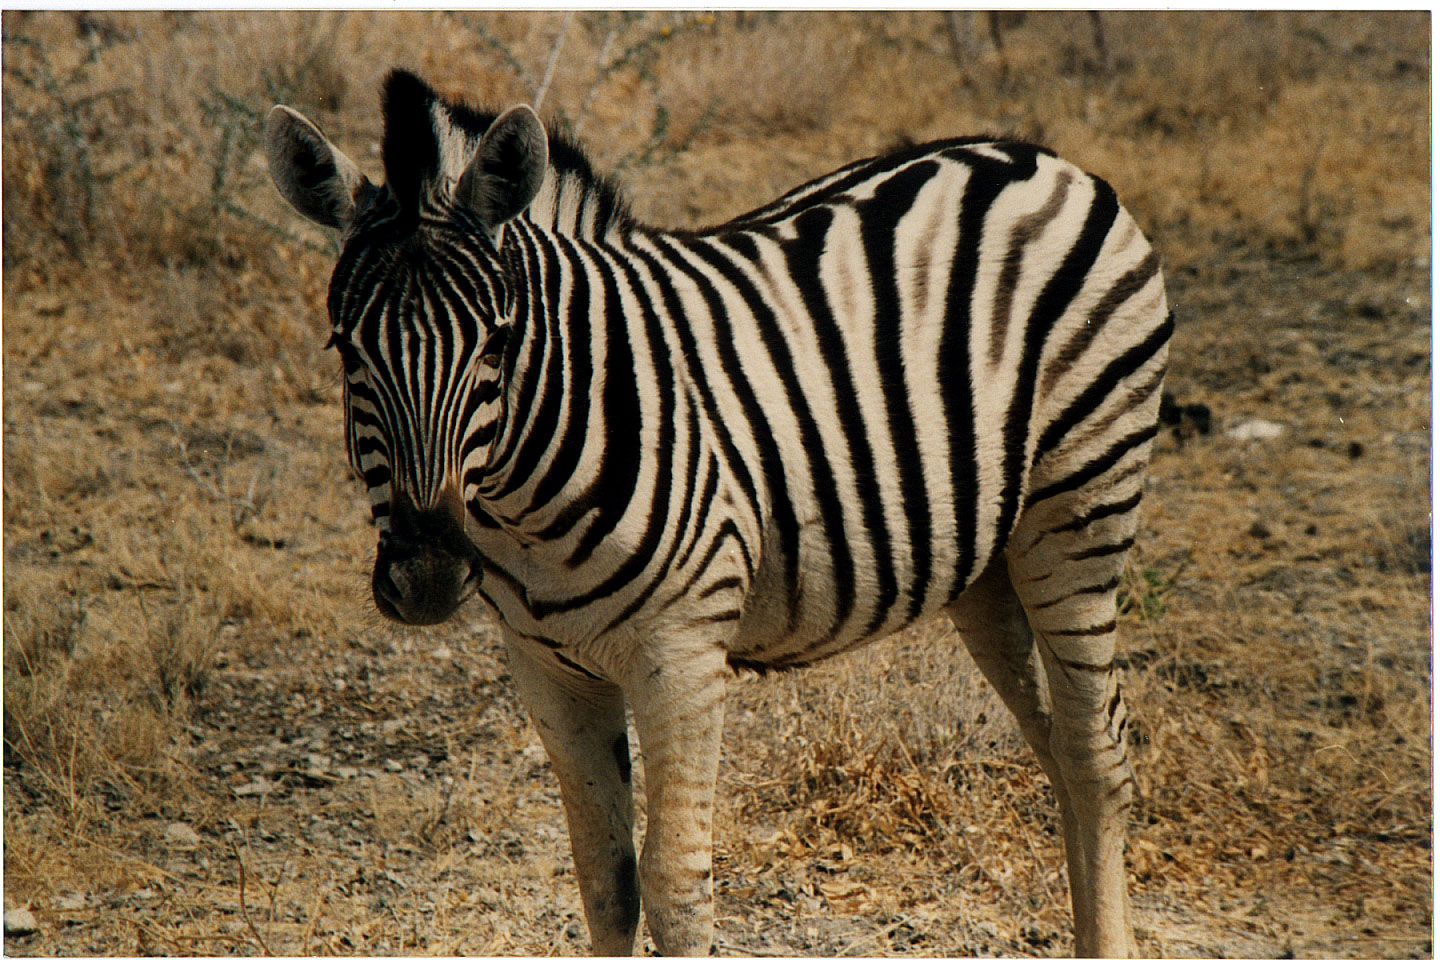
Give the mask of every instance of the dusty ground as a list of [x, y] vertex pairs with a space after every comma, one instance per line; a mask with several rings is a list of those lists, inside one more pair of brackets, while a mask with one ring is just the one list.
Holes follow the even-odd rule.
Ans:
[[[374, 539], [339, 445], [338, 384], [319, 335], [327, 256], [274, 206], [253, 151], [253, 119], [278, 87], [374, 169], [374, 79], [393, 62], [421, 67], [449, 88], [527, 97], [539, 85], [562, 18], [106, 16], [6, 16], [4, 154], [4, 908], [29, 908], [36, 930], [5, 937], [6, 954], [573, 954], [588, 948], [554, 781], [515, 696], [492, 628], [397, 631], [369, 612], [366, 583]], [[1004, 21], [998, 50], [982, 17], [906, 16], [634, 19], [575, 18], [545, 102], [577, 124], [651, 219], [683, 225], [735, 213], [836, 164], [908, 137], [1010, 127], [1110, 178], [1162, 251], [1178, 325], [1167, 388], [1180, 408], [1161, 441], [1122, 614], [1141, 803], [1129, 852], [1141, 949], [1167, 956], [1431, 956], [1431, 308], [1427, 16], [1105, 15], [1102, 44], [1083, 14]], [[716, 826], [717, 952], [726, 955], [1062, 955], [1073, 943], [1050, 790], [945, 626], [931, 624], [803, 674], [734, 682]]]

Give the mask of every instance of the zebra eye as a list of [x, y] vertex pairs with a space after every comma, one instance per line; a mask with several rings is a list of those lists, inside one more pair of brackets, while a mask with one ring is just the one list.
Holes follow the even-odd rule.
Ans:
[[343, 369], [347, 374], [352, 373], [361, 365], [358, 355], [355, 350], [348, 342], [333, 332], [326, 343], [326, 349], [334, 349], [339, 357]]
[[508, 342], [511, 327], [507, 324], [496, 328], [483, 345], [477, 359], [479, 364], [492, 370], [498, 370], [502, 364], [505, 348]]

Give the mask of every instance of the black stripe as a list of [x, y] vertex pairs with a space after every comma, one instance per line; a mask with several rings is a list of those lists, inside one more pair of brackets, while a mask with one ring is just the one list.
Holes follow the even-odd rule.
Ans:
[[[781, 557], [785, 602], [789, 605], [793, 620], [798, 581], [798, 523], [786, 486], [786, 478], [775, 437], [768, 431], [768, 420], [745, 376], [736, 347], [736, 338], [719, 291], [706, 275], [683, 258], [679, 250], [694, 250], [700, 243], [656, 235], [656, 239], [674, 245], [676, 252], [669, 262], [694, 283], [705, 302], [715, 328], [715, 345], [722, 370], [742, 407], [758, 451], [760, 471], [767, 489], [770, 527], [777, 537], [776, 547]], [[754, 514], [758, 520], [764, 515], [757, 500]], [[712, 423], [720, 423], [717, 409], [712, 415]], [[677, 323], [677, 331], [686, 325]], [[705, 382], [702, 374], [696, 381]]]
[[[560, 420], [568, 395], [573, 396], [574, 390], [566, 390], [563, 380], [567, 352], [588, 354], [583, 328], [580, 337], [574, 336], [575, 331], [563, 328], [560, 287], [563, 269], [553, 262], [554, 250], [541, 248], [546, 238], [526, 236], [533, 245], [537, 276], [531, 286], [531, 295], [541, 294], [529, 309], [543, 317], [544, 343], [543, 370], [537, 379], [537, 393], [533, 401], [535, 409], [516, 448], [514, 457], [506, 466], [506, 482], [488, 495], [497, 500], [502, 499], [533, 480], [541, 460], [556, 438]], [[521, 520], [537, 503], [533, 496], [527, 508], [514, 512], [514, 520]]]
[[1066, 343], [1055, 352], [1051, 363], [1044, 373], [1039, 391], [1047, 394], [1056, 381], [1085, 351], [1119, 306], [1144, 288], [1159, 271], [1159, 257], [1152, 251], [1137, 265], [1120, 278], [1090, 311], [1083, 324], [1079, 325]]
[[748, 577], [754, 578], [756, 570], [754, 557], [734, 521], [728, 519], [721, 524], [716, 534], [715, 540], [716, 544], [726, 537], [733, 538], [740, 549]]
[[718, 470], [714, 455], [712, 452], [706, 460], [705, 471], [705, 481], [699, 496], [700, 509], [696, 516], [689, 542], [682, 553], [675, 562], [676, 569], [683, 569], [688, 561], [699, 541], [709, 517], [709, 513], [715, 497], [718, 480]]
[[[614, 531], [635, 493], [641, 458], [641, 403], [633, 375], [604, 376], [598, 399], [606, 427], [595, 472], [585, 489], [576, 494], [538, 535], [544, 541], [563, 539], [588, 513], [598, 513], [565, 563], [572, 570], [586, 561], [606, 535]], [[595, 264], [602, 282], [604, 301], [605, 371], [634, 371], [635, 363], [617, 282], [607, 263]], [[589, 349], [589, 334], [577, 335], [579, 342], [570, 344], [572, 355]], [[586, 389], [593, 396], [594, 380]], [[589, 363], [593, 372], [593, 358]]]
[[[584, 594], [554, 601], [536, 601], [529, 606], [537, 619], [584, 606], [614, 594], [637, 578], [651, 562], [665, 532], [675, 475], [671, 467], [675, 441], [675, 377], [666, 352], [658, 318], [648, 299], [638, 297], [645, 329], [644, 344], [648, 346], [660, 394], [660, 407], [655, 425], [657, 469], [653, 491], [639, 491], [637, 481], [642, 453], [639, 437], [644, 427], [640, 414], [638, 392], [634, 378], [607, 376], [605, 391], [608, 397], [613, 382], [624, 380], [629, 389], [618, 391], [617, 409], [630, 419], [614, 420], [607, 406], [607, 436], [618, 436], [622, 442], [613, 448], [608, 444], [593, 488], [601, 495], [600, 514], [588, 528], [567, 563], [578, 566], [613, 528], [635, 496], [646, 495], [650, 503], [647, 521], [639, 540], [625, 559], [603, 582]], [[634, 369], [623, 312], [608, 314], [607, 349], [623, 350], [626, 361], [607, 369]], [[613, 628], [638, 609], [658, 585], [658, 579], [647, 586], [625, 612], [606, 629]], [[618, 304], [618, 287], [610, 272], [603, 272], [611, 289], [609, 296]], [[631, 284], [636, 277], [623, 260], [615, 262]], [[668, 567], [680, 543], [676, 537], [663, 567]], [[616, 467], [607, 472], [603, 463], [614, 456]], [[688, 500], [689, 491], [682, 489], [682, 501]]]
[[1157, 425], [1151, 424], [1124, 437], [1090, 463], [1066, 477], [1030, 494], [1026, 501], [1027, 508], [1048, 498], [1077, 489], [1104, 473], [1121, 460], [1127, 453], [1152, 439], [1157, 434]]
[[795, 238], [782, 244], [789, 273], [812, 321], [820, 351], [831, 381], [840, 430], [848, 445], [848, 460], [855, 473], [855, 502], [859, 502], [866, 541], [873, 553], [877, 595], [875, 608], [864, 632], [876, 633], [888, 617], [899, 593], [892, 549], [892, 539], [884, 515], [884, 505], [877, 476], [875, 455], [857, 397], [859, 393], [846, 354], [844, 338], [825, 294], [821, 265], [826, 238], [835, 216], [828, 208], [815, 208], [794, 221]]
[[990, 348], [988, 362], [993, 368], [1002, 357], [1013, 310], [1013, 298], [1020, 276], [1026, 251], [1062, 211], [1073, 179], [1068, 171], [1062, 171], [1057, 178], [1050, 195], [1040, 209], [1017, 220], [1011, 226], [1007, 248], [1000, 260], [991, 314]]
[[737, 609], [730, 609], [725, 611], [690, 619], [686, 622], [694, 624], [712, 624], [738, 621], [741, 617], [741, 612]]
[[[941, 362], [951, 365], [941, 383], [941, 395], [949, 432], [951, 493], [954, 510], [957, 561], [947, 603], [953, 603], [967, 586], [974, 571], [977, 533], [978, 496], [975, 416], [969, 342], [973, 319], [970, 309], [977, 283], [985, 221], [1002, 189], [1035, 174], [1036, 154], [1013, 149], [1008, 153], [1016, 162], [1009, 164], [978, 155], [957, 157], [971, 169], [961, 201], [958, 241], [953, 256], [946, 314], [940, 348]], [[918, 592], [912, 603], [912, 619], [918, 614], [923, 592]], [[926, 583], [917, 566], [917, 583]]]
[[1032, 463], [1057, 446], [1067, 433], [1097, 409], [1118, 386], [1166, 346], [1173, 331], [1173, 324], [1168, 315], [1164, 322], [1153, 331], [1142, 341], [1111, 361], [1080, 395], [1053, 421], [1049, 424], [1040, 436]]
[[[652, 572], [650, 581], [607, 627], [607, 632], [622, 624], [639, 611], [671, 573], [677, 552], [682, 544], [694, 503], [694, 485], [700, 450], [698, 414], [693, 406], [687, 406], [687, 450], [686, 469], [680, 478], [675, 496], [679, 497], [680, 513], [674, 525], [667, 523], [674, 472], [671, 452], [663, 449], [658, 453], [659, 471], [664, 477], [651, 502], [651, 511], [645, 537], [635, 553], [651, 557], [658, 547], [659, 540], [667, 536], [671, 544], [664, 559]], [[674, 417], [668, 413], [663, 414], [665, 423], [670, 423]], [[652, 347], [658, 344], [663, 350], [663, 341], [652, 340]], [[674, 392], [667, 389], [664, 394], [673, 400]], [[657, 336], [659, 329], [650, 329], [651, 337]], [[650, 545], [649, 538], [653, 530], [655, 543]], [[669, 432], [673, 444], [673, 427]]]
[[705, 599], [723, 590], [732, 589], [737, 589], [743, 586], [743, 582], [741, 578], [737, 576], [729, 576], [716, 581], [698, 594], [697, 599]]
[[1080, 234], [1043, 288], [1027, 321], [1023, 351], [1013, 399], [1004, 429], [1003, 445], [1005, 452], [1003, 471], [1004, 484], [1000, 497], [1000, 512], [995, 533], [995, 549], [999, 549], [1009, 534], [1020, 505], [1020, 491], [1026, 472], [1026, 449], [1039, 361], [1046, 337], [1083, 287], [1120, 209], [1113, 190], [1102, 181], [1092, 178], [1095, 195]]
[[[637, 368], [617, 275], [603, 263], [598, 263], [605, 287], [606, 357], [604, 382], [601, 388], [602, 421], [607, 428], [596, 478], [579, 500], [592, 502], [600, 510], [565, 563], [573, 569], [586, 562], [605, 537], [614, 531], [636, 494], [642, 458], [643, 409], [635, 376], [625, 374]], [[670, 416], [674, 409], [673, 380], [668, 376], [669, 362], [657, 350], [653, 330], [649, 343], [652, 361], [656, 361], [662, 408], [657, 426], [661, 440], [659, 463], [667, 464], [674, 431]], [[643, 295], [640, 300], [647, 329], [655, 326], [654, 314]], [[668, 493], [670, 479], [669, 472], [661, 469], [657, 478]], [[623, 566], [634, 568], [634, 556]]]
[[1118, 575], [1098, 584], [1091, 585], [1074, 590], [1070, 593], [1042, 603], [1032, 605], [1028, 609], [1032, 611], [1050, 608], [1072, 599], [1077, 596], [1096, 594], [1103, 594], [1116, 588], [1119, 583]]
[[[869, 198], [855, 204], [873, 293], [875, 310], [873, 344], [894, 467], [898, 478], [902, 511], [906, 520], [906, 543], [910, 553], [912, 572], [906, 588], [911, 595], [906, 620], [915, 619], [924, 605], [926, 589], [932, 577], [933, 549], [933, 519], [924, 480], [924, 470], [905, 380], [900, 332], [904, 315], [896, 271], [896, 232], [900, 218], [909, 213], [919, 192], [941, 170], [940, 163], [930, 160], [907, 167], [877, 186]], [[899, 583], [875, 612], [872, 629], [878, 629], [899, 597]]]
[[[707, 424], [718, 439], [731, 475], [739, 482], [755, 518], [761, 515], [759, 495], [749, 465], [740, 454], [720, 414], [712, 386], [701, 363], [695, 338], [667, 269], [667, 263], [676, 270], [689, 274], [685, 265], [679, 262], [672, 250], [670, 262], [663, 263], [648, 251], [632, 245], [626, 248], [643, 263], [653, 284], [659, 289], [665, 314], [675, 320], [671, 327], [678, 341], [689, 384], [699, 393]], [[707, 296], [707, 307], [712, 305]]]
[[1116, 543], [1097, 546], [1066, 555], [1066, 559], [1072, 561], [1079, 561], [1107, 556], [1127, 551], [1134, 543], [1134, 537], [1128, 537]]
[[568, 669], [577, 673], [590, 680], [600, 682], [603, 678], [583, 667], [571, 659], [557, 651], [552, 654], [560, 664]]
[[[500, 445], [493, 457], [496, 470], [509, 469], [522, 441], [528, 436], [537, 411], [535, 399], [547, 370], [546, 363], [551, 351], [558, 348], [553, 342], [556, 336], [552, 318], [546, 314], [540, 267], [536, 260], [536, 251], [528, 236], [516, 230], [510, 245], [517, 249], [516, 259], [521, 275], [517, 286], [527, 291], [520, 298], [511, 342], [518, 342], [518, 351], [514, 366], [508, 368], [511, 379], [506, 392], [514, 401], [508, 407], [500, 436]], [[507, 477], [505, 492], [513, 492], [517, 485], [515, 475]], [[529, 477], [519, 474], [520, 483]]]
[[[1116, 621], [1113, 619], [1094, 626], [1082, 628], [1043, 631], [1046, 637], [1085, 637], [1106, 635], [1116, 629]], [[1100, 666], [1072, 663], [1061, 659], [1062, 664], [1104, 673], [1112, 668], [1113, 662]]]
[[1053, 528], [1045, 533], [1073, 532], [1077, 531], [1101, 519], [1111, 516], [1124, 514], [1129, 512], [1139, 505], [1143, 497], [1143, 490], [1138, 490], [1134, 495], [1120, 502], [1105, 504], [1096, 507], [1084, 514], [1062, 525]]
[[[727, 280], [740, 295], [757, 325], [762, 341], [784, 389], [799, 430], [801, 444], [809, 469], [803, 472], [808, 474], [828, 546], [828, 557], [832, 566], [834, 610], [828, 632], [832, 635], [845, 621], [853, 609], [855, 597], [855, 577], [854, 560], [847, 541], [838, 486], [815, 416], [796, 370], [794, 358], [778, 318], [748, 272], [706, 243], [695, 245], [695, 252]], [[751, 262], [758, 262], [760, 254], [753, 238], [742, 233], [719, 238]], [[799, 597], [792, 597], [789, 628], [794, 629], [798, 623]], [[801, 476], [791, 478], [792, 483], [802, 482]]]
[[[734, 530], [733, 525], [729, 525], [728, 529], [724, 525], [712, 539], [709, 546], [699, 562], [698, 567], [675, 597], [678, 600], [687, 598], [694, 586], [703, 579], [709, 569], [710, 565], [718, 555], [726, 540], [730, 538]], [[728, 580], [733, 580], [735, 586], [740, 586], [742, 582], [738, 577], [732, 577], [718, 582], [724, 583]], [[696, 599], [702, 599], [710, 594], [711, 590], [707, 590]]]
[[520, 516], [540, 510], [555, 499], [574, 475], [582, 461], [587, 435], [594, 360], [588, 342], [591, 307], [589, 277], [580, 256], [568, 238], [556, 237], [556, 249], [563, 263], [550, 264], [549, 270], [557, 276], [563, 270], [568, 272], [571, 284], [570, 297], [561, 307], [556, 290], [555, 310], [565, 312], [567, 335], [581, 347], [569, 350], [569, 374], [564, 390], [567, 407], [567, 423], [553, 460], [535, 487], [530, 502]]

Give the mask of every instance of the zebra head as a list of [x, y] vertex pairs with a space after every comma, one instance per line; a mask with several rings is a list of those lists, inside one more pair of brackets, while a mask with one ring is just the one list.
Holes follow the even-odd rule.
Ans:
[[374, 601], [385, 616], [410, 624], [435, 624], [448, 618], [478, 588], [482, 565], [465, 527], [486, 518], [469, 510], [504, 417], [506, 352], [517, 303], [514, 243], [506, 245], [506, 225], [533, 201], [547, 170], [547, 134], [532, 109], [521, 105], [493, 118], [447, 105], [416, 77], [397, 71], [385, 86], [384, 187], [376, 187], [313, 123], [286, 106], [274, 106], [266, 120], [266, 148], [271, 174], [281, 194], [305, 217], [340, 232], [341, 252], [329, 288], [330, 339], [344, 370], [346, 438], [351, 466], [365, 479], [380, 537], [372, 580]]

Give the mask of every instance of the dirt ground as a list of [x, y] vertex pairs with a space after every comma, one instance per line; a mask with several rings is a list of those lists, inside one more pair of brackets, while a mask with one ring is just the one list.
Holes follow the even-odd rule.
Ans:
[[[499, 99], [534, 95], [562, 28], [568, 32], [545, 101], [589, 139], [647, 219], [684, 226], [738, 213], [811, 176], [904, 139], [1009, 127], [1109, 178], [1162, 252], [1176, 323], [1167, 415], [1120, 612], [1140, 802], [1128, 853], [1140, 949], [1157, 956], [1430, 957], [1432, 942], [1431, 310], [1428, 15], [1206, 14], [1009, 15], [577, 15], [248, 15], [5, 15], [3, 382], [4, 532], [4, 897], [7, 955], [576, 954], [588, 949], [557, 786], [511, 685], [495, 629], [476, 616], [440, 630], [398, 629], [379, 620], [367, 597], [374, 536], [341, 447], [338, 377], [322, 344], [326, 241], [287, 219], [265, 185], [253, 121], [277, 93], [314, 116], [375, 174], [376, 79], [393, 62], [418, 67], [447, 89]], [[1064, 955], [1073, 945], [1056, 813], [1048, 785], [948, 627], [934, 622], [806, 672], [732, 683], [715, 825], [718, 955]]]

